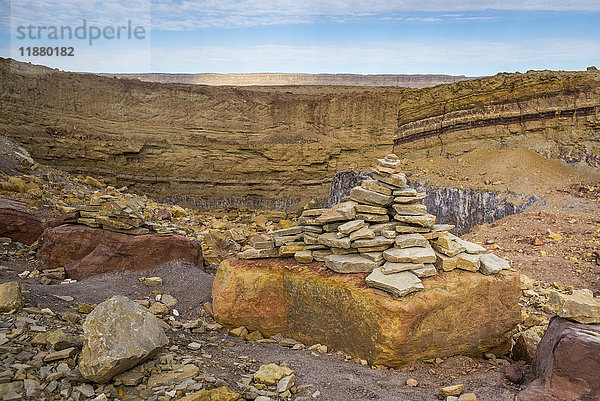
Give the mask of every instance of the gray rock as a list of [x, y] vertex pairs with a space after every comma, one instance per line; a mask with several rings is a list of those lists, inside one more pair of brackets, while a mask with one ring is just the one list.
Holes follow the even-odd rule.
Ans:
[[114, 376], [157, 354], [162, 347], [169, 343], [160, 321], [148, 310], [124, 296], [115, 296], [98, 305], [87, 317], [83, 325], [84, 337], [84, 343], [79, 363], [79, 370], [86, 379], [99, 383], [105, 383]]
[[425, 264], [405, 263], [400, 263], [386, 261], [382, 267], [382, 274], [391, 274], [400, 272], [405, 271], [416, 270], [424, 268]]
[[466, 252], [472, 254], [481, 254], [486, 252], [486, 248], [482, 246], [475, 243], [464, 240], [450, 233], [448, 233], [448, 234], [457, 245], [461, 247], [464, 247]]
[[415, 233], [413, 234], [398, 235], [395, 239], [395, 247], [399, 248], [422, 247], [428, 247], [429, 243], [425, 237], [420, 234]]
[[496, 274], [502, 270], [510, 268], [510, 263], [494, 254], [485, 254], [480, 256], [480, 272], [486, 275]]
[[389, 275], [383, 274], [381, 268], [376, 268], [366, 279], [365, 281], [368, 286], [388, 292], [398, 296], [403, 296], [416, 291], [424, 289], [422, 282], [417, 276], [410, 272], [406, 271]]
[[350, 192], [350, 199], [360, 203], [375, 204], [373, 205], [387, 206], [393, 204], [393, 196], [389, 195], [385, 195], [360, 187], [353, 187]]
[[350, 248], [351, 241], [349, 237], [337, 238], [337, 234], [334, 232], [326, 233], [319, 235], [318, 240], [319, 244], [325, 245], [329, 247], [338, 248], [343, 248], [345, 249]]
[[417, 264], [424, 263], [434, 263], [436, 260], [436, 256], [433, 250], [430, 246], [423, 247], [403, 248], [404, 249], [395, 248], [389, 249], [384, 252], [384, 257], [387, 261], [399, 263], [413, 263]]
[[352, 254], [350, 255], [331, 255], [324, 258], [326, 266], [337, 273], [352, 273], [371, 272], [381, 264], [379, 262], [375, 262], [357, 254]]

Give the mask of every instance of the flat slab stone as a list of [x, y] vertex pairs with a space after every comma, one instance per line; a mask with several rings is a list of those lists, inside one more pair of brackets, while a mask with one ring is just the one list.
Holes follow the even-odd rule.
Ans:
[[384, 183], [391, 185], [397, 188], [407, 188], [407, 182], [405, 174], [403, 173], [386, 174], [380, 170], [379, 172], [375, 171], [373, 173], [373, 178]]
[[371, 287], [379, 289], [401, 297], [410, 293], [422, 290], [424, 287], [421, 280], [417, 276], [412, 273], [407, 271], [391, 274], [384, 274], [380, 268], [376, 268], [365, 280], [366, 284]]
[[393, 204], [393, 196], [389, 195], [385, 195], [360, 187], [353, 187], [350, 192], [350, 199], [357, 202], [361, 203], [365, 203], [386, 206]]
[[382, 267], [383, 274], [391, 274], [406, 271], [420, 269], [424, 268], [425, 266], [424, 264], [406, 263], [399, 263], [386, 261]]
[[379, 214], [361, 213], [357, 213], [356, 217], [364, 220], [368, 222], [377, 223], [384, 223], [388, 222], [390, 218], [387, 214]]
[[393, 248], [389, 249], [384, 252], [384, 257], [387, 261], [399, 263], [413, 263], [417, 264], [424, 263], [434, 263], [436, 260], [436, 256], [433, 250], [430, 246], [425, 247], [400, 248]]
[[368, 190], [369, 190], [380, 193], [387, 196], [392, 195], [392, 187], [389, 186], [376, 180], [366, 180], [361, 183], [362, 187]]
[[342, 224], [338, 227], [338, 231], [344, 235], [348, 235], [350, 233], [359, 229], [364, 226], [365, 226], [365, 221], [363, 220], [353, 220]]
[[417, 216], [412, 216], [396, 214], [394, 217], [394, 219], [401, 222], [420, 226], [429, 228], [435, 224], [436, 216], [430, 214], [426, 214]]
[[362, 239], [354, 241], [351, 246], [354, 248], [375, 247], [384, 245], [391, 246], [394, 242], [394, 238], [388, 238], [381, 236], [377, 236], [371, 239]]
[[332, 270], [338, 273], [359, 273], [370, 272], [381, 264], [379, 262], [375, 262], [358, 254], [351, 254], [347, 255], [332, 255], [325, 258], [325, 265]]
[[355, 207], [357, 213], [376, 214], [386, 215], [388, 212], [386, 208], [382, 207], [367, 205], [362, 205], [360, 204]]
[[415, 203], [418, 202], [422, 200], [426, 197], [426, 193], [418, 193], [414, 195], [416, 196], [396, 196], [394, 199], [394, 203], [405, 204]]
[[452, 238], [452, 240], [455, 242], [461, 247], [464, 247], [466, 252], [472, 254], [481, 254], [487, 252], [486, 248], [478, 244], [468, 241], [462, 239], [450, 233], [447, 234]]
[[215, 277], [212, 294], [214, 317], [221, 324], [229, 328], [244, 326], [250, 331], [259, 330], [264, 336], [279, 334], [308, 344], [321, 343], [332, 349], [341, 350], [353, 357], [365, 359], [372, 365], [405, 366], [419, 360], [463, 354], [476, 357], [490, 351], [500, 355], [508, 350], [513, 329], [521, 320], [519, 305], [520, 292], [519, 273], [505, 270], [496, 275], [490, 276], [458, 270], [444, 272], [422, 280], [423, 290], [401, 297], [372, 289], [365, 284], [366, 273], [352, 274], [335, 274], [322, 263], [299, 264], [292, 259], [240, 260], [233, 258], [221, 262]]
[[415, 216], [427, 214], [427, 208], [425, 205], [414, 203], [410, 204], [393, 204], [393, 208], [395, 212], [401, 215], [411, 215]]
[[376, 235], [374, 231], [367, 226], [364, 226], [359, 229], [350, 233], [348, 238], [352, 241], [354, 241], [364, 239], [370, 239], [375, 237]]
[[480, 265], [480, 255], [475, 255], [466, 253], [462, 253], [456, 256], [457, 266], [455, 266], [459, 269], [475, 272], [479, 271]]
[[429, 247], [429, 242], [423, 235], [415, 233], [416, 234], [412, 234], [398, 235], [395, 239], [395, 247], [399, 248], [420, 247]]

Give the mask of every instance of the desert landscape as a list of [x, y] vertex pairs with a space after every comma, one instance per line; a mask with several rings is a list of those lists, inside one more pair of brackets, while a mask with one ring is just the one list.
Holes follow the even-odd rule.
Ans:
[[257, 400], [592, 400], [600, 398], [600, 364], [600, 72], [592, 66], [585, 71], [533, 71], [481, 77], [325, 74], [96, 74], [71, 72], [0, 58], [0, 391], [3, 400]]

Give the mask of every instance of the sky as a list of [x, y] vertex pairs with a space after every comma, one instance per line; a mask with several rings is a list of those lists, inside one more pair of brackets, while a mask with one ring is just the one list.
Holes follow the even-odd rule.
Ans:
[[[127, 73], [163, 72], [168, 73], [243, 73], [266, 72], [386, 74], [442, 74], [476, 76], [492, 75], [497, 73], [547, 69], [560, 70], [582, 70], [591, 65], [600, 65], [600, 1], [596, 0], [482, 0], [435, 0], [431, 1], [403, 0], [348, 0], [216, 0], [198, 1], [176, 0], [51, 0], [0, 0], [0, 56], [72, 71]], [[45, 55], [39, 55], [40, 47], [47, 51]]]

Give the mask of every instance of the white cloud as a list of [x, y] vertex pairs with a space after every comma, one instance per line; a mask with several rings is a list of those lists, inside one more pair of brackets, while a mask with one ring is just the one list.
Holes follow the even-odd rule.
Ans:
[[[555, 0], [483, 0], [465, 0], [461, 1], [437, 0], [424, 1], [420, 0], [303, 0], [204, 0], [200, 1], [180, 0], [107, 0], [101, 1], [61, 0], [0, 0], [0, 11], [5, 10], [10, 1], [11, 7], [11, 26], [30, 24], [69, 24], [80, 23], [82, 19], [92, 20], [98, 24], [115, 24], [127, 19], [135, 20], [139, 24], [146, 24], [151, 20], [156, 28], [167, 30], [186, 30], [204, 27], [222, 27], [268, 25], [294, 23], [309, 23], [324, 19], [337, 22], [376, 16], [384, 19], [388, 13], [439, 12], [459, 13], [466, 11], [499, 10], [509, 10], [600, 11], [600, 0], [577, 0], [573, 1]], [[426, 23], [428, 18], [439, 18], [439, 16], [415, 16]], [[482, 18], [467, 16], [463, 18]]]

